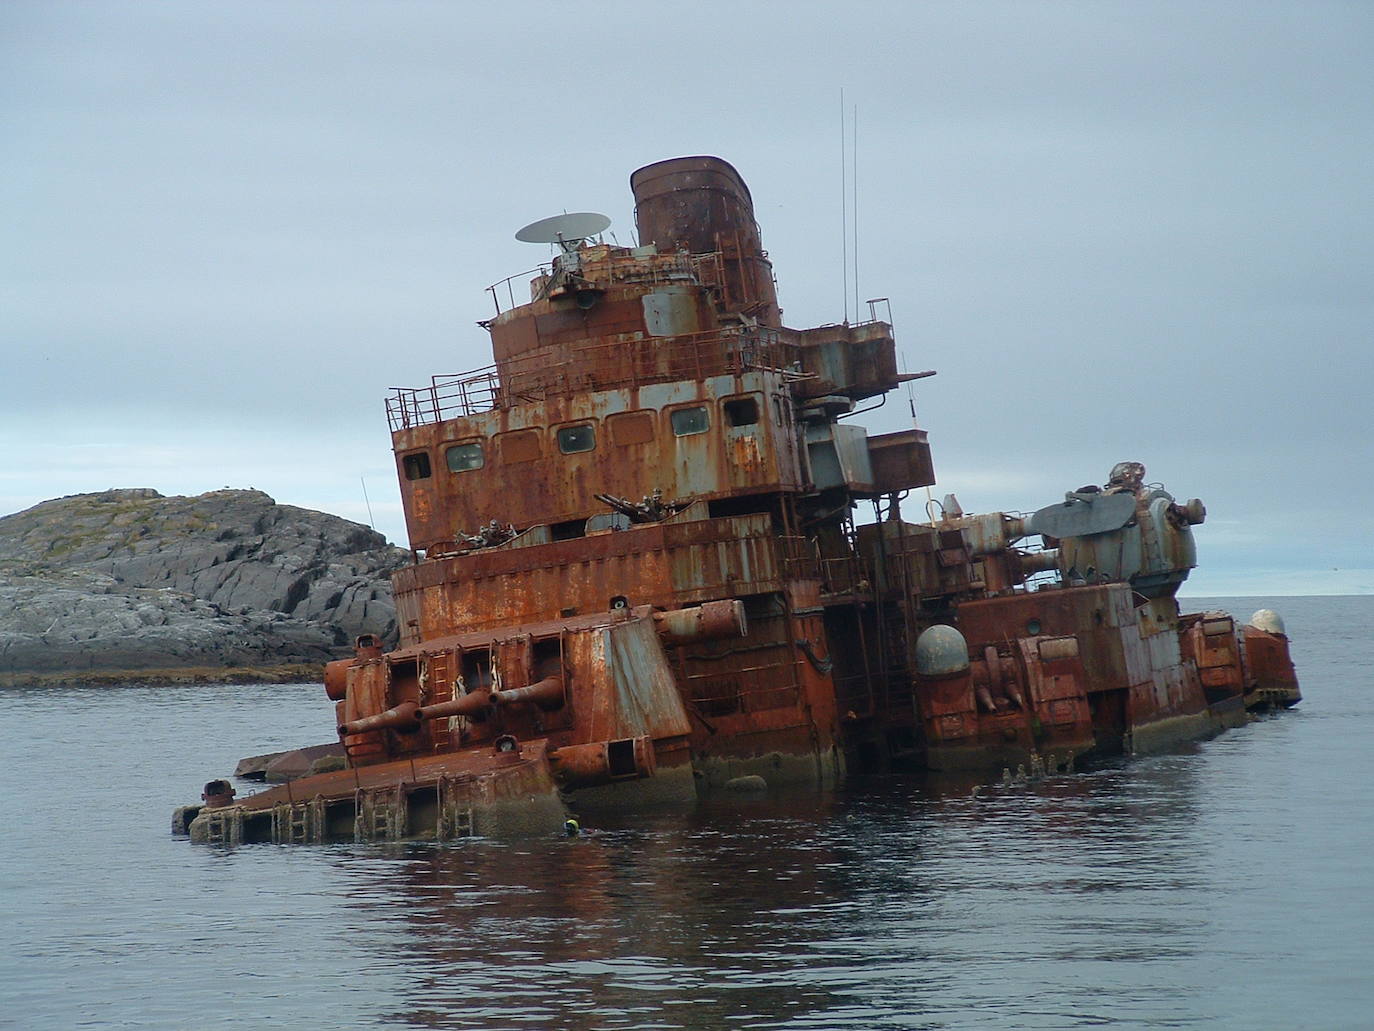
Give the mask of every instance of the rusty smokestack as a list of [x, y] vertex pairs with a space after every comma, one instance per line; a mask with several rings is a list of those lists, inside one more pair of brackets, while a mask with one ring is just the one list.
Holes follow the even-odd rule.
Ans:
[[630, 180], [636, 203], [636, 223], [641, 244], [654, 244], [662, 254], [684, 250], [692, 254], [721, 253], [725, 283], [722, 303], [725, 310], [751, 316], [764, 325], [779, 326], [781, 322], [771, 264], [764, 253], [748, 187], [732, 165], [714, 156], [690, 156], [660, 161], [634, 171]]

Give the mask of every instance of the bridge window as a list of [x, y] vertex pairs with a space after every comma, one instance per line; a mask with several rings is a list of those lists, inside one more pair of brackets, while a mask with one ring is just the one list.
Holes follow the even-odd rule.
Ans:
[[449, 470], [453, 472], [459, 472], [473, 470], [482, 468], [484, 464], [484, 455], [482, 446], [480, 442], [471, 442], [451, 446], [446, 451], [446, 459]]
[[725, 400], [722, 404], [722, 408], [727, 426], [732, 428], [757, 424], [759, 420], [759, 407], [756, 397], [743, 397]]
[[671, 421], [674, 434], [679, 437], [704, 433], [709, 430], [709, 418], [707, 410], [704, 406], [678, 409], [671, 412]]
[[406, 480], [413, 480], [428, 478], [432, 475], [430, 459], [427, 452], [420, 452], [404, 456], [401, 462]]
[[587, 452], [594, 450], [596, 443], [594, 426], [589, 424], [561, 428], [557, 432], [557, 440], [560, 451], [564, 454]]

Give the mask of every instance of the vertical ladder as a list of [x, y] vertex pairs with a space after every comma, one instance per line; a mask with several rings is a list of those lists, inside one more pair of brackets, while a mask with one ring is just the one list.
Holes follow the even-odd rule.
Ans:
[[324, 841], [324, 803], [322, 798], [317, 797], [309, 802], [276, 804], [272, 812], [272, 841], [279, 844], [293, 844], [319, 842]]
[[471, 786], [473, 779], [469, 773], [454, 776], [442, 775], [437, 780], [437, 810], [435, 836], [436, 841], [445, 841], [460, 837], [473, 836], [473, 822], [471, 802]]
[[403, 785], [399, 784], [371, 789], [359, 788], [355, 793], [355, 841], [366, 842], [385, 840], [395, 841], [401, 839], [406, 834], [407, 812], [407, 799]]
[[[425, 705], [432, 705], [451, 700], [454, 696], [455, 675], [453, 651], [443, 651], [427, 655], [425, 662], [427, 672], [425, 682], [429, 692]], [[450, 740], [449, 719], [430, 721], [431, 748], [435, 753], [448, 751], [451, 747]]]
[[202, 811], [206, 817], [206, 840], [210, 843], [232, 845], [242, 844], [243, 839], [243, 810], [235, 806], [207, 811]]

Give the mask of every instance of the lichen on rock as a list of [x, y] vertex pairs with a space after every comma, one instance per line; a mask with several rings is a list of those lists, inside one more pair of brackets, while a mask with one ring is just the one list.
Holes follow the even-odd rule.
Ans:
[[351, 639], [364, 632], [395, 639], [396, 622], [389, 577], [410, 555], [369, 528], [329, 514], [278, 504], [262, 491], [224, 489], [192, 497], [168, 497], [142, 487], [58, 498], [0, 519], [0, 672], [161, 668], [323, 662], [350, 652]]

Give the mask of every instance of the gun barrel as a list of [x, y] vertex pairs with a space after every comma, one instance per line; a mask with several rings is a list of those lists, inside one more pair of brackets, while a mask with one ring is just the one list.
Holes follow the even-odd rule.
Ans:
[[491, 692], [491, 703], [502, 706], [511, 704], [532, 702], [546, 708], [555, 708], [562, 704], [564, 697], [564, 685], [560, 675], [553, 675], [530, 685], [519, 688]]
[[384, 712], [338, 725], [338, 732], [341, 736], [361, 734], [366, 732], [385, 729], [414, 730], [419, 726], [418, 705], [412, 701], [405, 701]]
[[1021, 571], [1024, 575], [1053, 570], [1058, 567], [1059, 549], [1046, 549], [1039, 552], [1017, 552], [1016, 558]]
[[419, 720], [429, 720], [457, 716], [473, 716], [483, 711], [491, 705], [491, 693], [486, 690], [476, 690], [451, 700], [422, 707], [415, 712]]

